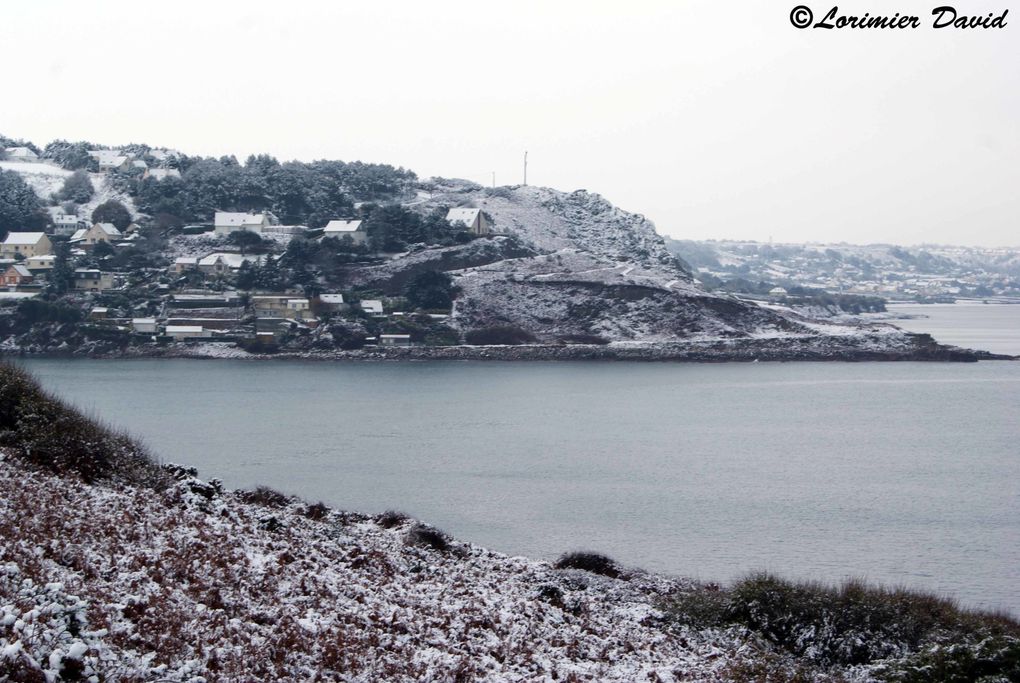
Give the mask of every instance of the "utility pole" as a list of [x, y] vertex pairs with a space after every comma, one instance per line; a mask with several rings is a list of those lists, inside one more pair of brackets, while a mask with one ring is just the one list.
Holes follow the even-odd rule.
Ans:
[[492, 187], [494, 188], [496, 187], [495, 176], [495, 171], [492, 171]]
[[527, 187], [527, 157], [528, 153], [526, 150], [524, 153], [523, 180], [523, 185]]

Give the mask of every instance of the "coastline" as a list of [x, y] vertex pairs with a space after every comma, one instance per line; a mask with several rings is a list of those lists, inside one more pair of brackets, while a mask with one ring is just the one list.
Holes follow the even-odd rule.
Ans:
[[866, 362], [870, 361], [973, 362], [984, 360], [1020, 360], [1020, 357], [940, 344], [927, 334], [905, 333], [899, 335], [867, 334], [718, 339], [662, 342], [619, 342], [602, 345], [584, 344], [550, 344], [375, 347], [353, 350], [283, 350], [272, 353], [249, 353], [228, 342], [179, 342], [161, 346], [149, 345], [119, 348], [99, 345], [75, 349], [59, 348], [28, 349], [0, 347], [0, 357], [73, 358], [112, 359], [159, 358], [261, 360], [384, 361], [424, 361], [428, 360], [475, 361], [601, 361], [715, 363], [738, 362]]

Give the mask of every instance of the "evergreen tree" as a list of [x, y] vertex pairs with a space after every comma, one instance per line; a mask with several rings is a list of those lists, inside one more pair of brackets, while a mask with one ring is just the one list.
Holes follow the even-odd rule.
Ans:
[[123, 231], [132, 223], [132, 216], [128, 209], [120, 202], [116, 200], [109, 200], [99, 205], [94, 211], [91, 218], [94, 223], [111, 223], [119, 230]]
[[17, 172], [0, 170], [0, 240], [10, 231], [24, 231], [41, 230], [45, 227], [47, 220], [41, 204], [35, 193], [25, 182]]
[[55, 258], [53, 267], [47, 276], [47, 288], [51, 293], [59, 295], [68, 292], [74, 285], [74, 275], [70, 260], [70, 244], [64, 240], [54, 240], [53, 247]]
[[88, 202], [92, 197], [94, 193], [94, 188], [88, 175], [86, 172], [80, 170], [67, 177], [62, 188], [57, 194], [57, 198], [62, 201], [72, 201], [76, 203], [81, 204]]

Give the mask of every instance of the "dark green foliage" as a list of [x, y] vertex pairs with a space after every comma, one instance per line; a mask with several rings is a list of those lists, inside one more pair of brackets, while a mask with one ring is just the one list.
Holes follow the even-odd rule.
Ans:
[[66, 178], [62, 188], [57, 194], [58, 201], [72, 201], [80, 204], [87, 203], [92, 197], [94, 193], [94, 188], [87, 173], [79, 170]]
[[327, 517], [331, 509], [321, 501], [317, 503], [306, 505], [303, 511], [304, 516], [310, 519], [318, 521]]
[[228, 237], [226, 241], [240, 248], [242, 254], [253, 253], [265, 253], [273, 243], [264, 239], [259, 234], [246, 230], [232, 232]]
[[53, 240], [53, 247], [55, 258], [53, 267], [47, 277], [47, 293], [59, 295], [63, 294], [73, 288], [74, 282], [74, 274], [70, 259], [70, 246], [66, 240]]
[[92, 214], [91, 218], [94, 223], [112, 223], [118, 230], [123, 231], [132, 223], [132, 217], [129, 211], [121, 202], [114, 200], [109, 200], [96, 207]]
[[63, 140], [56, 140], [46, 145], [42, 156], [52, 160], [64, 168], [70, 170], [76, 170], [80, 169], [98, 171], [98, 162], [87, 153], [98, 147], [86, 142], [70, 142]]
[[[763, 573], [750, 576], [726, 591], [702, 590], [677, 596], [666, 606], [672, 622], [700, 628], [737, 624], [750, 628], [793, 655], [825, 667], [867, 664], [886, 659], [900, 659], [896, 681], [977, 680], [966, 676], [972, 673], [1007, 675], [1016, 672], [1020, 657], [1020, 624], [1005, 616], [959, 609], [953, 601], [921, 592], [867, 586], [859, 581], [849, 581], [838, 587], [791, 582]], [[941, 674], [925, 678], [936, 670], [969, 672], [956, 679]], [[929, 664], [943, 669], [925, 669]]]
[[605, 345], [609, 343], [609, 340], [602, 336], [591, 334], [571, 334], [559, 337], [559, 340], [568, 344]]
[[74, 474], [86, 481], [115, 480], [146, 486], [161, 488], [167, 484], [167, 477], [145, 449], [125, 434], [111, 430], [51, 396], [26, 372], [14, 366], [0, 363], [0, 446], [5, 446], [16, 458], [62, 475]]
[[969, 683], [974, 681], [992, 683], [1003, 681], [1020, 681], [1020, 637], [997, 635], [981, 639], [970, 639], [965, 642], [953, 642], [928, 648], [902, 661], [892, 663], [882, 668], [879, 675], [883, 680], [901, 683]]
[[406, 544], [414, 546], [426, 548], [442, 552], [447, 552], [452, 549], [449, 537], [443, 532], [430, 526], [419, 523], [410, 529], [405, 536], [404, 540]]
[[431, 270], [420, 273], [411, 279], [404, 288], [404, 294], [412, 308], [431, 309], [449, 309], [457, 292], [450, 275], [444, 272]]
[[48, 221], [40, 202], [34, 191], [25, 182], [17, 172], [0, 170], [0, 239], [4, 238], [9, 231], [35, 231], [42, 230]]
[[435, 212], [423, 218], [418, 214], [399, 205], [376, 206], [367, 205], [361, 208], [371, 249], [378, 252], [393, 252], [400, 251], [412, 244], [439, 244], [445, 240], [451, 243], [456, 231], [445, 219], [441, 212]]
[[26, 331], [33, 325], [40, 323], [77, 323], [82, 319], [82, 315], [78, 309], [59, 302], [51, 302], [38, 298], [24, 299], [18, 304], [15, 315], [15, 329], [20, 332]]
[[116, 250], [109, 242], [99, 241], [93, 247], [92, 256], [97, 259], [102, 259], [114, 255]]
[[583, 551], [564, 554], [554, 564], [555, 569], [578, 569], [613, 578], [619, 578], [621, 573], [617, 564], [610, 557], [594, 552]]
[[468, 331], [465, 335], [465, 342], [470, 345], [519, 345], [534, 342], [535, 338], [533, 334], [519, 327], [508, 325], [502, 325]]

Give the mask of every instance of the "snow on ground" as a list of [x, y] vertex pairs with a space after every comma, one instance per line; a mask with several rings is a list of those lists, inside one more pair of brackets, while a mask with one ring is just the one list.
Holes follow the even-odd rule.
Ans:
[[549, 563], [502, 555], [455, 541], [447, 552], [407, 543], [411, 520], [387, 529], [368, 517], [331, 511], [265, 494], [259, 502], [182, 475], [179, 485], [163, 491], [94, 485], [28, 470], [0, 456], [0, 669], [45, 670], [49, 681], [62, 669], [107, 680], [217, 681], [252, 680], [316, 681], [629, 681], [716, 680], [720, 669], [740, 658], [743, 645], [735, 636], [663, 629], [655, 602], [663, 595], [692, 588], [690, 581], [632, 571], [614, 580], [578, 570], [554, 570]]
[[[54, 164], [2, 161], [0, 168], [19, 173], [25, 181], [45, 204], [49, 202], [52, 195], [60, 191], [65, 181], [73, 172]], [[128, 195], [113, 188], [110, 184], [105, 173], [88, 173], [96, 194], [89, 202], [78, 207], [78, 216], [88, 220], [96, 207], [109, 200], [113, 199], [122, 202], [135, 216], [138, 212], [132, 200]], [[50, 213], [61, 213], [60, 207], [50, 207]]]

